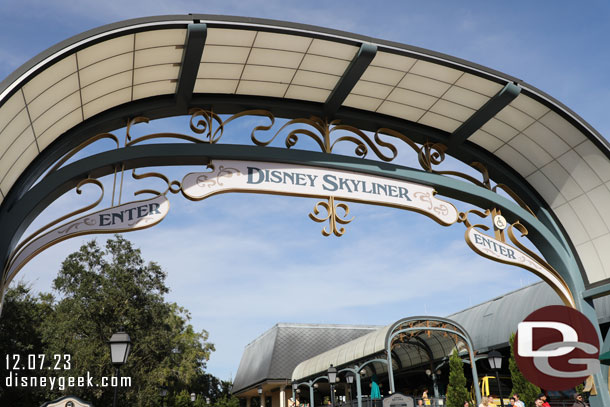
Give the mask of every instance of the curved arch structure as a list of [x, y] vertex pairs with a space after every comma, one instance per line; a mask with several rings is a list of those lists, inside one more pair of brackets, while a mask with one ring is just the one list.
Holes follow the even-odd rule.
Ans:
[[[0, 231], [0, 259], [3, 266], [32, 219], [61, 193], [77, 185], [85, 176], [109, 174], [118, 167], [206, 163], [212, 158], [248, 157], [270, 161], [328, 165], [414, 179], [436, 188], [439, 193], [487, 208], [500, 207], [510, 223], [518, 220], [527, 226], [533, 243], [566, 282], [578, 308], [594, 321], [595, 313], [589, 300], [610, 293], [610, 222], [603, 212], [610, 206], [610, 149], [607, 141], [575, 113], [545, 93], [520, 80], [470, 62], [407, 45], [312, 26], [267, 20], [206, 15], [179, 15], [135, 19], [104, 26], [70, 38], [33, 58], [0, 83]], [[390, 137], [400, 133], [417, 144], [443, 145], [442, 151], [466, 163], [482, 163], [495, 183], [507, 185], [534, 213], [483, 187], [462, 184], [390, 164], [382, 164], [327, 154], [325, 160], [312, 153], [258, 151], [258, 147], [199, 145], [188, 150], [183, 147], [130, 146], [69, 164], [35, 185], [36, 181], [62, 157], [97, 134], [126, 126], [127, 119], [142, 115], [153, 119], [187, 114], [194, 106], [217, 114], [235, 114], [249, 109], [264, 110], [279, 118], [294, 119], [316, 116], [326, 123], [339, 123], [370, 131], [381, 131]], [[606, 389], [605, 379], [598, 375], [598, 388]], [[8, 278], [4, 274], [0, 287], [3, 291]]]

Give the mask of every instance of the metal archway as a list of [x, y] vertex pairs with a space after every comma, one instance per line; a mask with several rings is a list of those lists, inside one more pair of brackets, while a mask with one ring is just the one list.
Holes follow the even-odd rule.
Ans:
[[[591, 298], [610, 294], [610, 268], [601, 259], [607, 248], [597, 237], [580, 237], [579, 230], [597, 221], [594, 211], [610, 203], [588, 184], [605, 179], [604, 171], [610, 168], [608, 143], [590, 126], [561, 103], [528, 84], [491, 69], [431, 51], [328, 29], [274, 21], [200, 15], [154, 17], [125, 21], [96, 29], [66, 40], [29, 61], [0, 84], [0, 231], [0, 258], [4, 270], [0, 286], [3, 293], [14, 274], [7, 274], [7, 264], [23, 233], [35, 217], [58, 196], [84, 180], [97, 178], [121, 168], [161, 165], [206, 164], [212, 159], [245, 159], [332, 168], [414, 182], [435, 188], [439, 194], [502, 213], [512, 223], [525, 224], [532, 242], [565, 283], [574, 300], [574, 305], [596, 324]], [[212, 135], [194, 145], [128, 145], [73, 162], [54, 171], [36, 184], [42, 175], [78, 146], [100, 133], [117, 129], [139, 116], [159, 118], [186, 114], [190, 108], [199, 108], [215, 120], [218, 114], [254, 114], [296, 120], [317, 116], [325, 125], [326, 136], [341, 125], [385, 135], [380, 139], [356, 142], [358, 155], [366, 155], [366, 145], [373, 149], [386, 146], [388, 138], [417, 145], [426, 164], [423, 172], [383, 162], [332, 154], [331, 142], [320, 144], [324, 153], [217, 144]], [[446, 153], [468, 164], [476, 162], [485, 166], [483, 182], [473, 183], [443, 176], [431, 166]], [[517, 203], [493, 192], [487, 176], [498, 184], [507, 185], [518, 199]], [[608, 405], [605, 372], [596, 376], [602, 399]], [[610, 232], [603, 221], [598, 223], [599, 234]], [[604, 341], [603, 351], [610, 347], [610, 341]]]

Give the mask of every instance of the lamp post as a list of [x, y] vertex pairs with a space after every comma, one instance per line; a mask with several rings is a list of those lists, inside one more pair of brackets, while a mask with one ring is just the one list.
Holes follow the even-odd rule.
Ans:
[[162, 399], [162, 406], [165, 406], [165, 397], [167, 396], [168, 392], [167, 388], [163, 387], [161, 387], [159, 393]]
[[434, 397], [439, 399], [439, 393], [437, 379], [441, 372], [442, 371], [438, 370], [435, 372], [427, 368], [425, 372], [427, 376], [431, 377], [433, 384]]
[[502, 355], [498, 351], [494, 350], [488, 353], [488, 361], [490, 365], [491, 369], [495, 371], [496, 378], [498, 382], [499, 394], [501, 406], [504, 407], [501, 383], [500, 381], [498, 372], [501, 367], [502, 361]]
[[334, 386], [337, 376], [337, 369], [331, 364], [329, 368], [327, 373], [330, 386], [330, 391], [331, 407], [335, 407]]
[[259, 403], [260, 407], [265, 407], [264, 399], [263, 394], [263, 390], [262, 386], [259, 386], [257, 390], [257, 391], [259, 395]]
[[349, 388], [349, 392], [350, 406], [352, 402], [352, 385], [354, 381], [355, 375], [355, 373], [348, 371], [346, 375], [346, 381], [348, 384]]
[[120, 383], [120, 366], [125, 363], [129, 355], [131, 347], [131, 340], [129, 335], [122, 330], [114, 334], [113, 334], [108, 343], [109, 343], [111, 352], [111, 360], [113, 365], [115, 366], [117, 379], [118, 381], [114, 391], [113, 407], [117, 407], [118, 390]]
[[292, 383], [292, 393], [293, 407], [296, 407], [296, 395], [298, 387], [298, 383]]

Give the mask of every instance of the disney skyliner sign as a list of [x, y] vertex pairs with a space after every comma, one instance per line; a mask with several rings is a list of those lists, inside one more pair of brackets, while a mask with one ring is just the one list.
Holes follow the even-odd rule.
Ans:
[[[521, 231], [522, 225], [509, 225], [498, 211], [484, 213], [476, 210], [461, 214], [451, 203], [438, 199], [433, 188], [415, 183], [328, 168], [270, 162], [223, 160], [215, 160], [208, 165], [211, 171], [189, 173], [184, 177], [177, 191], [170, 186], [167, 191], [180, 192], [188, 199], [198, 201], [217, 194], [231, 192], [262, 193], [328, 199], [317, 203], [310, 217], [317, 222], [329, 222], [322, 232], [325, 236], [333, 235], [340, 236], [346, 231], [342, 226], [350, 222], [348, 205], [334, 200], [366, 203], [393, 207], [418, 212], [445, 226], [460, 222], [466, 225], [465, 239], [469, 247], [478, 254], [491, 260], [524, 268], [533, 272], [550, 284], [567, 306], [546, 307], [531, 314], [518, 326], [515, 355], [521, 370], [527, 379], [549, 390], [563, 390], [581, 383], [590, 375], [599, 371], [599, 341], [592, 325], [586, 317], [574, 309], [574, 300], [567, 285], [556, 271], [543, 259], [519, 242], [514, 236], [514, 227]], [[79, 235], [135, 231], [156, 225], [168, 215], [170, 204], [165, 191], [149, 199], [135, 201], [100, 210], [67, 222], [45, 233], [25, 240], [12, 254], [8, 263], [6, 276], [9, 282], [21, 268], [38, 253], [59, 242]], [[490, 228], [479, 224], [473, 225], [467, 220], [470, 212], [484, 218], [492, 213], [494, 236], [482, 233]], [[574, 371], [574, 365], [587, 366], [582, 370]], [[509, 235], [512, 245], [505, 238], [505, 233]], [[549, 358], [554, 358], [553, 367], [549, 363]], [[327, 216], [319, 216], [323, 208]]]

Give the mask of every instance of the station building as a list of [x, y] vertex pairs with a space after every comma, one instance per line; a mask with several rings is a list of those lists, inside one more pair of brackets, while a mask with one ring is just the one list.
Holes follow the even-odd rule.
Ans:
[[[339, 325], [278, 323], [246, 346], [233, 384], [233, 394], [239, 398], [242, 407], [287, 407], [291, 404], [292, 383], [300, 383], [298, 400], [311, 405], [309, 386], [315, 380], [313, 405], [322, 405], [324, 398], [330, 394], [327, 380], [316, 380], [324, 377], [331, 363], [340, 371], [335, 393], [347, 400], [356, 399], [355, 386], [346, 383], [342, 369], [366, 365], [359, 370], [363, 399], [367, 400], [372, 378], [377, 375], [382, 395], [388, 395], [389, 379], [386, 359], [386, 351], [380, 338], [386, 338], [388, 330], [404, 321], [409, 321], [410, 325], [423, 324], [424, 328], [393, 344], [391, 351], [396, 391], [411, 396], [419, 396], [425, 387], [431, 397], [444, 395], [448, 381], [449, 371], [448, 358], [456, 346], [462, 355], [467, 355], [466, 343], [445, 332], [432, 332], [425, 329], [426, 323], [430, 327], [434, 326], [434, 317], [417, 316], [386, 325]], [[499, 376], [509, 377], [508, 360], [510, 350], [509, 337], [516, 331], [518, 323], [535, 310], [548, 305], [561, 305], [562, 301], [547, 284], [540, 282], [509, 293], [442, 318], [466, 330], [472, 343], [475, 362], [479, 377], [492, 374], [487, 361], [487, 351], [498, 350], [505, 359]], [[610, 301], [606, 298], [593, 300], [603, 335], [610, 328]], [[472, 376], [466, 375], [470, 386]]]

